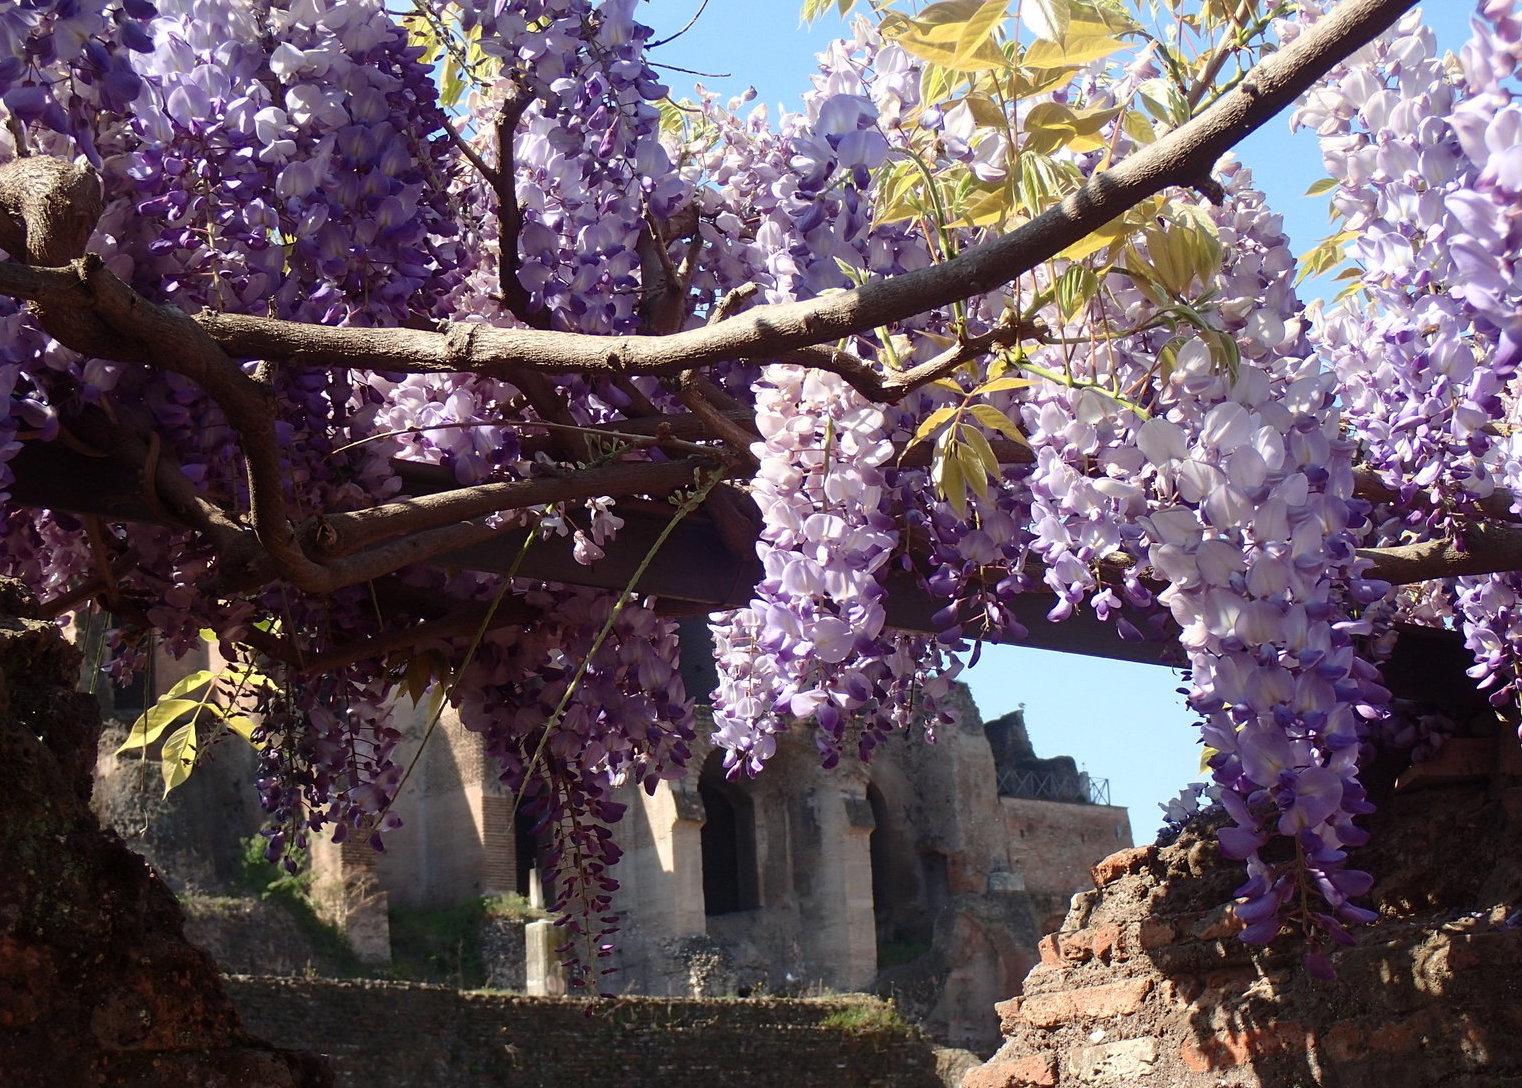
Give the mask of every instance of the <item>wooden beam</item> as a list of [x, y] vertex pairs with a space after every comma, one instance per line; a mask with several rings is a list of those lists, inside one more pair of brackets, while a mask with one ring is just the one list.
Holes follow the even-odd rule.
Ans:
[[[659, 597], [665, 613], [700, 615], [747, 605], [763, 572], [758, 558], [739, 560], [725, 545], [712, 521], [700, 513], [685, 518], [647, 568], [635, 591]], [[30, 442], [9, 462], [16, 476], [12, 501], [80, 515], [96, 515], [115, 523], [156, 521], [155, 513], [141, 496], [141, 482], [114, 460], [88, 457], [59, 444]], [[657, 502], [619, 504], [625, 523], [603, 559], [589, 566], [575, 561], [569, 536], [537, 542], [528, 551], [519, 572], [524, 578], [618, 591], [623, 590], [671, 516]], [[1387, 684], [1400, 697], [1480, 713], [1486, 708], [1484, 697], [1463, 674], [1472, 661], [1456, 633], [1413, 627], [1403, 629], [1393, 658], [1384, 669]], [[1181, 668], [1185, 661], [1172, 626], [1156, 641], [1126, 641], [1086, 609], [1061, 624], [1045, 620], [1052, 599], [1046, 592], [1032, 592], [1015, 601], [1012, 612], [1031, 634], [1018, 645], [1096, 657]], [[897, 629], [934, 634], [933, 616], [945, 602], [926, 593], [907, 574], [888, 578], [888, 623]], [[434, 563], [461, 569], [506, 572], [523, 542], [522, 531], [440, 556]], [[452, 472], [409, 463], [404, 474], [409, 492], [422, 494], [455, 486]]]

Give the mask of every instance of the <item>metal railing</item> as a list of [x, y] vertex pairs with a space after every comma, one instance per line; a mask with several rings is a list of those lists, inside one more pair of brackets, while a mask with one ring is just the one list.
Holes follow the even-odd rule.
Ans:
[[1085, 804], [1110, 805], [1110, 784], [1108, 779], [1094, 777], [1086, 773], [1067, 774], [1056, 772], [1011, 770], [1000, 773], [998, 780], [998, 792], [1000, 796], [1006, 796]]

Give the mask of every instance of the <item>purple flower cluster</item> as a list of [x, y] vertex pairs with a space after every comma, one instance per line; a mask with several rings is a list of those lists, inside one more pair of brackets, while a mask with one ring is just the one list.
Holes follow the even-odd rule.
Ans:
[[882, 413], [836, 375], [785, 365], [768, 366], [758, 391], [757, 424], [763, 439], [753, 448], [762, 462], [753, 489], [764, 522], [758, 549], [765, 573], [750, 607], [719, 619], [715, 626], [721, 653], [721, 685], [714, 698], [716, 734], [732, 773], [756, 773], [775, 750], [774, 735], [794, 719], [814, 723], [816, 743], [826, 767], [837, 763], [848, 725], [859, 730], [858, 748], [865, 759], [883, 733], [908, 727], [919, 715], [939, 713], [957, 665], [925, 677], [935, 658], [928, 647], [886, 629], [885, 594], [881, 579], [899, 542], [898, 527], [886, 508], [889, 495], [883, 468], [893, 452]]
[[[1175, 195], [1126, 241], [1124, 260], [1056, 261], [1001, 291], [847, 340], [846, 348], [885, 369], [915, 365], [1014, 316], [1040, 331], [999, 357], [1008, 381], [986, 388], [969, 368], [888, 407], [871, 406], [843, 379], [778, 362], [719, 364], [711, 376], [757, 417], [762, 576], [750, 606], [717, 618], [716, 737], [734, 774], [759, 771], [782, 729], [807, 724], [829, 765], [853, 742], [864, 759], [885, 731], [945, 721], [958, 655], [983, 638], [1021, 638], [1021, 596], [1044, 586], [1054, 623], [1089, 610], [1129, 639], [1180, 628], [1219, 800], [1231, 819], [1220, 840], [1249, 870], [1239, 906], [1250, 940], [1272, 940], [1288, 923], [1320, 943], [1345, 939], [1370, 878], [1345, 864], [1367, 809], [1358, 767], [1379, 745], [1430, 750], [1444, 728], [1433, 718], [1390, 713], [1378, 673], [1396, 618], [1460, 624], [1497, 701], [1514, 700], [1522, 672], [1522, 578], [1499, 574], [1389, 594], [1356, 557], [1355, 546], [1463, 535], [1502, 489], [1522, 490], [1522, 457], [1505, 438], [1522, 348], [1522, 113], [1516, 79], [1522, 24], [1508, 0], [1483, 0], [1474, 39], [1451, 65], [1413, 15], [1321, 83], [1296, 115], [1319, 133], [1361, 290], [1324, 312], [1299, 306], [1283, 226], [1229, 161], [1219, 209]], [[982, 230], [880, 212], [911, 151], [952, 195], [1008, 181], [1074, 186], [1142, 131], [1108, 119], [1089, 150], [1011, 151], [1036, 105], [1121, 111], [1161, 69], [1151, 51], [1016, 103], [1007, 131], [964, 104], [923, 102], [920, 64], [864, 21], [826, 51], [802, 110], [769, 123], [765, 110], [704, 95], [661, 134], [662, 84], [649, 65], [634, 0], [525, 0], [452, 4], [472, 88], [456, 117], [440, 109], [434, 75], [379, 0], [21, 0], [0, 9], [0, 160], [27, 151], [96, 163], [108, 203], [92, 248], [142, 293], [177, 304], [335, 324], [426, 325], [446, 319], [616, 334], [641, 334], [642, 255], [667, 225], [670, 265], [690, 263], [685, 324], [699, 325], [730, 292], [756, 284], [764, 301], [786, 302], [925, 267], [982, 238]], [[0, 564], [49, 596], [71, 590], [106, 558], [122, 571], [116, 592], [180, 651], [211, 626], [231, 643], [252, 623], [279, 618], [281, 636], [312, 654], [497, 595], [499, 580], [425, 567], [402, 571], [389, 588], [432, 605], [381, 619], [366, 588], [313, 599], [280, 587], [225, 599], [206, 543], [167, 528], [105, 529], [10, 505], [7, 463], [26, 442], [50, 442], [107, 402], [120, 419], [147, 423], [190, 481], [235, 514], [249, 504], [236, 435], [198, 385], [153, 369], [82, 358], [51, 341], [19, 305], [0, 301]], [[519, 580], [508, 590], [546, 613], [538, 624], [489, 633], [452, 690], [464, 725], [479, 732], [545, 839], [574, 972], [589, 979], [609, 932], [617, 790], [679, 775], [694, 735], [672, 627], [647, 601], [630, 601], [599, 640], [619, 597]], [[293, 517], [386, 502], [402, 488], [393, 457], [447, 467], [462, 484], [564, 470], [565, 462], [662, 454], [578, 446], [552, 434], [510, 379], [276, 369], [279, 438]], [[399, 663], [365, 662], [300, 686], [264, 707], [261, 785], [276, 858], [320, 832], [377, 840], [402, 778], [390, 716]], [[1031, 448], [952, 501], [910, 451], [962, 433], [922, 427], [931, 419], [1003, 443], [1017, 427]], [[643, 403], [683, 411], [660, 381], [558, 375], [547, 384], [577, 425], [629, 420]], [[502, 254], [498, 195], [444, 132], [453, 121], [489, 164], [502, 100], [527, 94], [509, 163], [523, 222]], [[622, 522], [610, 499], [502, 518], [573, 537], [577, 560], [593, 564]], [[888, 589], [903, 580], [941, 600], [934, 639], [892, 630]], [[1182, 230], [1208, 261], [1165, 291], [1135, 269], [1163, 267]], [[1354, 459], [1372, 468], [1399, 500], [1373, 509], [1353, 496]], [[513, 314], [501, 298], [504, 261], [528, 302]], [[141, 651], [116, 638], [112, 671], [130, 671]], [[427, 647], [461, 663], [470, 639]]]
[[[1381, 542], [1454, 536], [1461, 540], [1484, 499], [1522, 482], [1509, 440], [1496, 438], [1497, 426], [1509, 419], [1522, 346], [1522, 111], [1515, 77], [1522, 33], [1511, 4], [1485, 3], [1456, 68], [1439, 55], [1431, 32], [1413, 14], [1311, 94], [1296, 116], [1320, 134], [1327, 168], [1338, 183], [1332, 203], [1350, 231], [1349, 255], [1362, 267], [1361, 294], [1333, 308], [1315, 327], [1316, 348], [1336, 367], [1348, 423], [1359, 439], [1361, 457], [1398, 491], [1401, 504], [1377, 511], [1375, 535]], [[1518, 612], [1522, 583], [1512, 574], [1496, 574], [1428, 587], [1427, 594], [1450, 599], [1477, 660], [1472, 673], [1499, 706], [1515, 701], [1522, 651]]]

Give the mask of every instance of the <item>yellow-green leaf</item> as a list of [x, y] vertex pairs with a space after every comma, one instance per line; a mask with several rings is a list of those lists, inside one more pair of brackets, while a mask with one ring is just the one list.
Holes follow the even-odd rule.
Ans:
[[1312, 249], [1300, 257], [1300, 268], [1296, 278], [1297, 284], [1310, 277], [1322, 274], [1332, 269], [1343, 260], [1346, 243], [1357, 236], [1357, 231], [1345, 230], [1324, 240]]
[[1015, 423], [992, 405], [984, 403], [970, 406], [969, 411], [979, 423], [1029, 448], [1028, 441]]
[[1328, 192], [1337, 186], [1338, 180], [1329, 177], [1318, 180], [1307, 188], [1306, 195], [1314, 197]]
[[236, 715], [224, 718], [223, 722], [229, 730], [249, 743], [254, 744], [252, 734], [256, 726], [252, 720], [244, 716]]
[[987, 94], [972, 94], [963, 99], [977, 124], [984, 127], [1001, 130], [1007, 126], [1009, 121], [1003, 109]]
[[1072, 264], [1065, 269], [1054, 284], [1054, 298], [1060, 314], [1065, 321], [1072, 321], [1097, 293], [1100, 285], [1098, 277], [1087, 267], [1081, 264]]
[[165, 784], [164, 796], [188, 779], [194, 767], [197, 751], [196, 723], [191, 721], [180, 727], [165, 740], [162, 751], [162, 773]]
[[173, 685], [160, 697], [160, 701], [181, 697], [186, 695], [193, 690], [201, 687], [215, 679], [216, 674], [209, 670], [197, 670], [190, 673]]
[[174, 699], [161, 699], [136, 720], [126, 739], [117, 750], [118, 754], [132, 748], [145, 748], [162, 734], [166, 728], [182, 715], [193, 712], [200, 704], [199, 700], [178, 698]]
[[[978, 453], [963, 441], [959, 441], [955, 448], [955, 456], [963, 478], [968, 488], [980, 498], [986, 499], [988, 492], [987, 470]], [[963, 427], [959, 432], [964, 435], [969, 431]]]
[[440, 82], [440, 101], [446, 108], [456, 105], [461, 99], [464, 88], [464, 80], [461, 75], [458, 60], [451, 52], [445, 59]]
[[1011, 391], [1016, 389], [1029, 387], [1033, 384], [1031, 379], [1022, 377], [1000, 376], [983, 383], [972, 391], [971, 396], [986, 395], [998, 392]]
[[1132, 229], [1125, 217], [1117, 217], [1084, 238], [1060, 252], [1058, 256], [1069, 261], [1078, 261], [1108, 248], [1126, 237]]
[[[994, 36], [1006, 13], [1008, 0], [984, 0], [977, 10], [964, 22], [955, 47], [955, 59], [963, 65], [972, 62], [982, 54], [986, 54], [988, 47], [994, 44]], [[1002, 53], [998, 59], [1002, 64]], [[980, 68], [989, 66], [979, 64]]]
[[415, 707], [420, 703], [434, 677], [431, 663], [425, 655], [417, 654], [410, 659], [407, 666], [405, 678], [406, 689]]
[[1002, 186], [990, 191], [979, 191], [969, 202], [960, 219], [960, 225], [972, 227], [1001, 227], [1012, 212], [1011, 192], [1007, 187]]
[[1067, 32], [1071, 16], [1069, 0], [1022, 0], [1020, 11], [1022, 23], [1039, 38], [1054, 41], [1060, 41]]
[[223, 675], [227, 681], [236, 687], [245, 689], [258, 687], [269, 688], [276, 687], [275, 681], [267, 675], [247, 665], [239, 664], [231, 664], [224, 670]]
[[966, 492], [966, 484], [958, 461], [955, 454], [958, 447], [948, 443], [939, 443], [936, 449], [936, 457], [932, 466], [932, 480], [940, 493], [960, 518], [965, 518], [967, 513]]
[[[1060, 43], [1043, 40], [1035, 41], [1025, 53], [1023, 60], [1026, 65], [1040, 69], [1053, 69], [1074, 68], [1110, 55], [1125, 47], [1124, 42], [1107, 34], [1100, 34], [1082, 37], [1069, 34]], [[1074, 23], [1070, 29], [1081, 25]]]
[[981, 431], [973, 427], [963, 427], [962, 436], [968, 450], [975, 454], [987, 476], [993, 478], [1002, 478], [1003, 468], [990, 443]]
[[955, 407], [943, 406], [935, 410], [921, 422], [910, 442], [910, 447], [928, 438], [951, 419], [958, 412]]
[[[891, 13], [881, 23], [882, 34], [914, 55], [952, 72], [970, 73], [1005, 67], [1006, 59], [991, 38], [987, 37], [969, 53], [962, 51], [963, 36], [985, 5], [986, 0], [939, 0], [914, 17]], [[925, 101], [939, 101], [936, 97]]]

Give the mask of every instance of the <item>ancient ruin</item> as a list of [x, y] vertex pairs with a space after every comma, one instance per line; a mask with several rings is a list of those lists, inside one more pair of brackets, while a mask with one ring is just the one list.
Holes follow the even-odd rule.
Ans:
[[[730, 781], [704, 740], [685, 779], [661, 785], [652, 796], [629, 787], [630, 812], [613, 832], [623, 851], [615, 908], [621, 918], [612, 990], [674, 997], [874, 991], [890, 995], [938, 1040], [983, 1049], [998, 1041], [994, 1003], [1015, 992], [1037, 957], [1037, 940], [1060, 922], [1072, 894], [1087, 886], [1090, 865], [1131, 841], [1126, 811], [1107, 804], [1107, 785], [1078, 772], [1071, 758], [1037, 759], [1019, 710], [985, 723], [964, 691], [961, 725], [935, 738], [894, 736], [867, 765], [853, 759], [823, 771], [808, 732], [787, 734], [773, 764], [757, 778]], [[379, 855], [362, 842], [313, 846], [313, 898], [362, 961], [379, 966], [390, 961], [389, 911], [439, 908], [505, 892], [540, 898], [534, 840], [482, 751], [480, 739], [446, 711], [396, 809], [404, 821]], [[258, 829], [247, 754], [230, 744], [165, 804], [131, 784], [145, 773], [136, 758], [104, 757], [97, 809], [180, 879], [208, 888], [236, 866], [237, 842]], [[561, 934], [549, 921], [523, 924], [522, 975], [498, 980], [533, 995], [565, 992], [555, 953]], [[155, 684], [162, 687], [195, 663], [159, 661]], [[701, 642], [688, 657], [698, 691], [705, 659]], [[234, 947], [235, 967], [248, 968]]]

